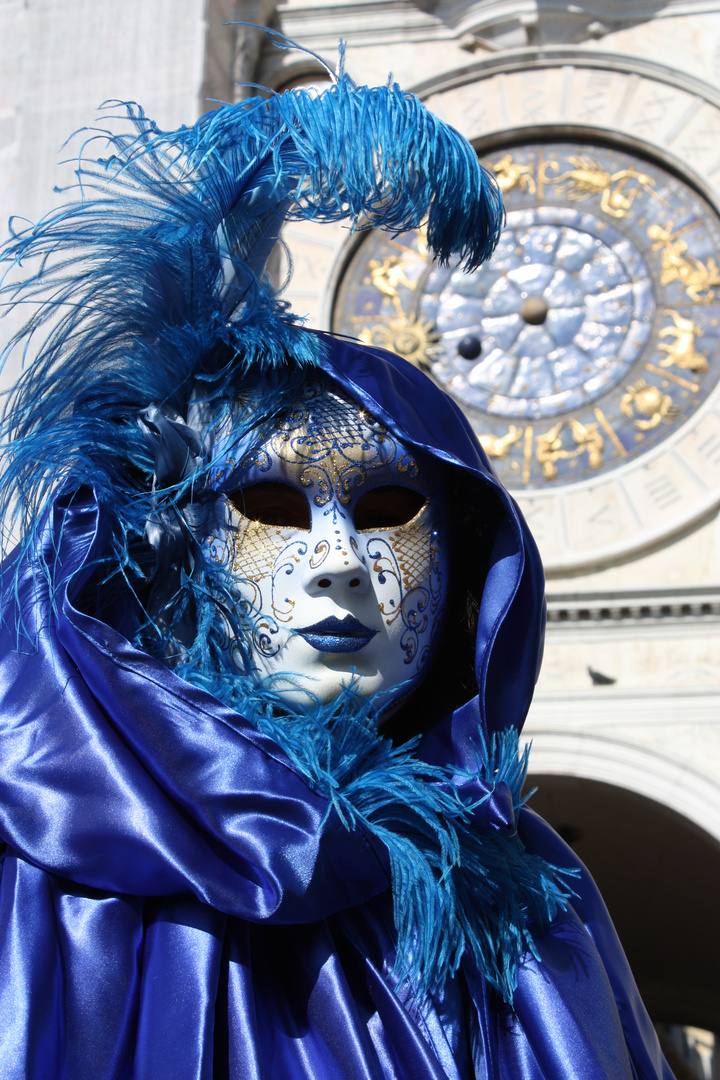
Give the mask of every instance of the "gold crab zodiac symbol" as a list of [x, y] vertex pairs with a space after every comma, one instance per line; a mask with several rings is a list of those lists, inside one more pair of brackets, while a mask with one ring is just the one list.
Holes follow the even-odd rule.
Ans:
[[[632, 168], [620, 170], [612, 174], [588, 157], [571, 155], [568, 159], [574, 168], [554, 178], [549, 175], [550, 167], [559, 168], [557, 162], [548, 162], [545, 168], [544, 177], [572, 200], [581, 200], [594, 195], [601, 195], [601, 209], [610, 216], [617, 218], [627, 218], [630, 214], [633, 202], [640, 191], [644, 190], [652, 193], [653, 179], [648, 175]], [[635, 181], [635, 185], [628, 190], [627, 184], [631, 181]]]
[[628, 419], [632, 419], [636, 428], [642, 431], [653, 430], [664, 420], [670, 421], [676, 416], [679, 410], [673, 405], [671, 397], [664, 393], [658, 388], [650, 385], [644, 380], [640, 380], [637, 384], [627, 387], [627, 392], [622, 398], [620, 403], [621, 411]]
[[672, 318], [674, 325], [662, 328], [659, 332], [659, 337], [666, 337], [674, 339], [671, 343], [659, 343], [658, 348], [668, 354], [658, 362], [662, 368], [673, 366], [689, 370], [699, 374], [705, 374], [708, 370], [708, 363], [706, 358], [695, 349], [695, 340], [698, 335], [698, 331], [693, 320], [684, 318], [676, 311], [667, 309], [665, 314]]

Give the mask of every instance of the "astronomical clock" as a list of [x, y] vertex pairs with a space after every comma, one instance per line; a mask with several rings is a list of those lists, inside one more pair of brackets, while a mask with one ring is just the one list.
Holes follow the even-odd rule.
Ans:
[[563, 140], [545, 131], [481, 148], [480, 159], [495, 175], [507, 208], [507, 223], [493, 259], [471, 275], [431, 261], [422, 229], [392, 237], [377, 233], [364, 234], [348, 256], [335, 298], [333, 329], [401, 354], [427, 372], [462, 406], [498, 475], [519, 499], [537, 536], [549, 571], [593, 567], [647, 545], [702, 515], [716, 498], [720, 469], [720, 220], [706, 192], [684, 170], [637, 140], [575, 136], [566, 125]]

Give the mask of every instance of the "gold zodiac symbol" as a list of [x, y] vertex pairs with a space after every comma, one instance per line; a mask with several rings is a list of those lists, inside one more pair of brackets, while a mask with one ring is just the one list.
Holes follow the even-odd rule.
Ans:
[[399, 318], [404, 317], [398, 291], [398, 286], [404, 286], [411, 290], [415, 290], [415, 284], [408, 279], [404, 270], [402, 258], [398, 256], [389, 256], [382, 261], [376, 260], [370, 260], [368, 265], [372, 282], [376, 289], [391, 300]]
[[558, 459], [575, 459], [585, 452], [588, 456], [588, 464], [595, 470], [602, 465], [603, 458], [604, 440], [599, 431], [599, 425], [595, 423], [584, 424], [572, 418], [569, 423], [573, 439], [576, 445], [572, 450], [564, 449], [562, 434], [565, 422], [561, 421], [547, 432], [537, 437], [537, 446], [536, 455], [538, 462], [542, 467], [545, 479], [554, 480], [559, 472], [555, 463]]
[[510, 447], [522, 439], [523, 429], [511, 424], [506, 435], [496, 437], [490, 434], [484, 434], [479, 436], [479, 440], [484, 450], [489, 458], [502, 459], [506, 458]]
[[666, 353], [666, 357], [659, 361], [660, 367], [666, 367], [675, 366], [701, 374], [708, 372], [708, 363], [706, 358], [695, 349], [695, 340], [698, 335], [698, 331], [693, 320], [682, 317], [677, 311], [667, 309], [665, 314], [672, 317], [674, 325], [662, 328], [659, 332], [659, 337], [669, 337], [675, 339], [670, 343], [662, 343], [657, 347]]
[[[551, 164], [557, 167], [556, 163], [547, 163], [543, 178], [555, 184], [559, 191], [573, 200], [581, 200], [594, 195], [601, 195], [601, 208], [608, 215], [617, 218], [627, 218], [630, 214], [633, 202], [641, 190], [656, 194], [651, 190], [654, 183], [651, 177], [632, 168], [620, 170], [611, 174], [590, 158], [583, 156], [569, 156], [569, 160], [574, 168], [555, 178], [549, 177], [548, 170]], [[630, 180], [636, 181], [636, 185], [628, 190], [627, 185]]]
[[396, 353], [423, 370], [429, 369], [431, 365], [429, 350], [439, 342], [439, 334], [427, 320], [411, 315], [406, 317], [400, 308], [400, 317], [365, 328], [358, 335], [360, 341], [367, 345], [383, 348]]
[[578, 446], [577, 453], [588, 452], [588, 463], [592, 469], [598, 469], [602, 464], [602, 453], [604, 446], [604, 438], [600, 435], [598, 424], [594, 423], [584, 425], [577, 420], [571, 418], [570, 425], [572, 434], [575, 442]]
[[[391, 300], [396, 315], [361, 331], [358, 338], [365, 344], [385, 348], [400, 355], [422, 369], [430, 369], [429, 350], [440, 341], [438, 333], [428, 321], [413, 314], [405, 315], [398, 291], [401, 285], [413, 291], [417, 285], [406, 276], [402, 256], [388, 256], [383, 261], [373, 260], [368, 262], [372, 284], [384, 296]], [[427, 244], [427, 226], [418, 230], [418, 240]]]
[[536, 187], [532, 174], [532, 166], [513, 163], [511, 155], [507, 154], [492, 166], [495, 173], [498, 185], [503, 195], [516, 187], [531, 194], [535, 193]]
[[649, 385], [642, 379], [637, 384], [627, 387], [627, 393], [622, 397], [620, 405], [623, 413], [628, 419], [632, 419], [636, 428], [642, 431], [653, 430], [664, 420], [672, 420], [679, 410], [673, 405], [671, 397], [664, 393], [657, 387]]
[[673, 234], [673, 224], [669, 221], [666, 226], [652, 225], [647, 228], [647, 236], [654, 241], [653, 251], [662, 247], [660, 284], [665, 285], [678, 281], [682, 284], [689, 298], [697, 302], [701, 300], [700, 293], [706, 292], [708, 301], [714, 297], [713, 289], [720, 285], [720, 268], [712, 257], [708, 259], [706, 264], [692, 256], [686, 256], [687, 242], [676, 239], [681, 233]]

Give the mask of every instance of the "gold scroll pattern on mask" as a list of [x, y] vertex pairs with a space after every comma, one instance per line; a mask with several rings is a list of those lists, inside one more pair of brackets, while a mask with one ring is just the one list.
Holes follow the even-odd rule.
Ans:
[[240, 516], [239, 522], [233, 530], [230, 539], [232, 556], [230, 565], [239, 590], [236, 600], [256, 611], [269, 608], [277, 623], [287, 623], [292, 621], [295, 601], [287, 598], [283, 590], [275, 591], [276, 579], [281, 570], [288, 570], [299, 566], [308, 548], [304, 538], [298, 539], [291, 529], [284, 529]]
[[273, 451], [281, 460], [303, 468], [301, 482], [317, 505], [325, 505], [335, 499], [344, 506], [348, 504], [355, 489], [363, 485], [368, 472], [391, 464], [399, 457], [395, 440], [383, 425], [353, 403], [335, 394], [325, 394], [321, 383], [308, 379], [297, 405], [289, 416], [281, 421], [279, 430], [272, 440]]
[[241, 518], [239, 525], [232, 535], [232, 558], [231, 565], [233, 574], [237, 577], [241, 577], [253, 584], [257, 584], [271, 577], [277, 558], [287, 549], [288, 539], [280, 528], [257, 521]]

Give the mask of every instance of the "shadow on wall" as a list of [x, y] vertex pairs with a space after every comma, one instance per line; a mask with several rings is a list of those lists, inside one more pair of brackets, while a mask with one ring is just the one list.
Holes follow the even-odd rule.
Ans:
[[597, 0], [591, 5], [575, 4], [569, 5], [563, 0], [536, 0], [532, 7], [524, 0], [502, 5], [502, 14], [498, 14], [498, 6], [482, 0], [460, 4], [451, 0], [413, 0], [413, 7], [433, 15], [449, 27], [464, 25], [465, 29], [459, 44], [468, 51], [498, 51], [502, 49], [552, 44], [577, 44], [587, 40], [598, 40], [610, 33], [647, 23], [670, 6], [668, 0], [645, 0], [635, 3], [630, 0]]
[[[205, 0], [205, 32], [203, 76], [199, 105], [199, 113], [211, 111], [220, 105], [237, 101], [255, 93], [242, 85], [256, 81], [256, 68], [267, 37], [261, 28], [270, 25], [275, 14], [276, 0]], [[254, 24], [250, 26], [236, 25], [240, 22]]]

